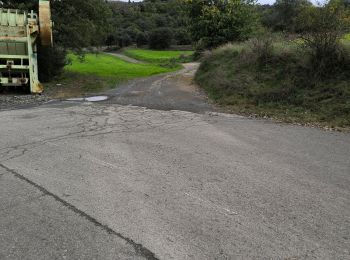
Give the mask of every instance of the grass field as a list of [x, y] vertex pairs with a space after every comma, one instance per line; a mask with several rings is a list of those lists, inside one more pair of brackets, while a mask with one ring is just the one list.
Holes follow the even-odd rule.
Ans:
[[116, 57], [106, 54], [89, 54], [85, 55], [85, 59], [82, 61], [79, 60], [77, 56], [71, 54], [69, 57], [71, 60], [71, 64], [66, 66], [65, 70], [69, 72], [92, 75], [111, 78], [121, 81], [140, 77], [144, 77], [167, 72], [173, 71], [174, 69], [167, 68], [155, 65], [156, 64], [135, 64], [124, 61]]
[[348, 50], [350, 53], [350, 33], [349, 33], [345, 35], [342, 41], [342, 42], [344, 45]]
[[349, 33], [345, 35], [344, 38], [345, 40], [350, 41], [350, 33]]
[[155, 63], [139, 64], [129, 63], [111, 55], [101, 53], [99, 54], [86, 54], [82, 60], [77, 56], [73, 54], [69, 54], [70, 64], [66, 66], [63, 74], [60, 78], [48, 85], [47, 91], [53, 98], [65, 98], [85, 95], [89, 93], [97, 93], [107, 89], [116, 87], [121, 82], [135, 78], [146, 77], [162, 73], [165, 73], [177, 70], [181, 67], [180, 65], [169, 67], [161, 66]]
[[192, 57], [193, 51], [161, 51], [142, 49], [127, 49], [123, 51], [123, 54], [136, 59], [152, 63], [163, 63], [168, 62], [172, 60], [176, 62], [188, 62], [192, 60]]

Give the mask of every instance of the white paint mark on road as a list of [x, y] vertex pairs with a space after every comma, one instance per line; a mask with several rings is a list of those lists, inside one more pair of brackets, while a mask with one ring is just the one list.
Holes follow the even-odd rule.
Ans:
[[84, 98], [70, 98], [68, 99], [66, 100], [68, 101], [84, 101]]
[[108, 96], [91, 96], [93, 97], [81, 98], [72, 98], [65, 100], [68, 101], [74, 101], [83, 102], [81, 101], [95, 102], [104, 101], [108, 99]]
[[109, 98], [106, 96], [95, 96], [91, 97], [85, 98], [86, 101], [91, 102], [97, 102], [106, 100]]

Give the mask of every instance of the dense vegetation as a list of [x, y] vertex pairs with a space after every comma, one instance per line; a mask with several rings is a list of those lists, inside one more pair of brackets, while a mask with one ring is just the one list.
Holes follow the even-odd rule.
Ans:
[[258, 20], [258, 16], [254, 5], [254, 1], [248, 0], [218, 0], [214, 1], [208, 0], [189, 0], [187, 3], [190, 20], [190, 27], [192, 36], [197, 46], [197, 48], [202, 49], [212, 48], [231, 41], [241, 41], [250, 38], [254, 32], [258, 30], [259, 25]]
[[220, 48], [205, 57], [196, 77], [197, 82], [208, 91], [211, 97], [221, 104], [236, 112], [276, 117], [285, 121], [300, 121], [342, 128], [350, 128], [350, 45], [344, 38], [344, 33], [349, 30], [348, 23], [349, 19], [347, 6], [334, 2], [322, 7], [309, 7], [298, 13], [296, 19], [302, 21], [303, 31], [292, 40], [265, 34], [242, 44], [228, 45]]
[[[350, 0], [331, 0], [323, 6], [315, 6], [308, 0], [278, 0], [272, 5], [259, 5], [253, 0], [145, 0], [141, 2], [125, 2], [98, 0], [51, 0], [55, 25], [55, 47], [51, 49], [39, 48], [39, 58], [41, 79], [49, 79], [60, 73], [67, 62], [66, 55], [68, 50], [78, 53], [84, 48], [91, 46], [110, 45], [118, 49], [134, 44], [139, 47], [155, 49], [166, 49], [174, 45], [192, 45], [198, 58], [204, 55], [203, 62], [196, 77], [198, 83], [205, 88], [216, 101], [237, 111], [261, 114], [315, 122], [326, 122], [339, 127], [349, 126], [350, 116], [349, 93], [350, 83], [349, 66], [350, 41], [349, 37], [350, 7]], [[126, 55], [159, 65], [163, 53], [138, 50], [134, 47], [123, 50]], [[0, 5], [8, 7], [26, 9], [37, 9], [37, 0], [1, 0]], [[187, 61], [187, 55], [161, 62], [164, 69], [175, 68], [177, 62]], [[86, 60], [91, 61], [91, 56]]]
[[111, 23], [112, 29], [109, 34], [107, 41], [107, 45], [118, 45], [124, 47], [136, 42], [138, 46], [147, 45], [151, 45], [151, 47], [158, 49], [163, 49], [168, 47], [172, 44], [181, 45], [189, 45], [193, 42], [188, 29], [189, 18], [186, 12], [186, 6], [183, 0], [145, 0], [142, 2], [110, 2], [109, 4], [112, 10], [113, 18]]

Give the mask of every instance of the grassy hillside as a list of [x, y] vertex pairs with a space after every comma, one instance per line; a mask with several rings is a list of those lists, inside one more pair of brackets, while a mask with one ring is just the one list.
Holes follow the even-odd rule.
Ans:
[[152, 63], [164, 63], [168, 62], [172, 60], [176, 62], [187, 62], [192, 60], [193, 51], [160, 51], [144, 49], [126, 49], [123, 53], [128, 56], [136, 59]]
[[269, 117], [288, 122], [294, 122], [307, 123], [339, 128], [350, 128], [350, 67], [330, 77], [319, 79], [313, 76], [309, 69], [307, 54], [300, 50], [298, 43], [276, 43], [268, 57], [259, 57], [258, 51], [253, 49], [248, 43], [244, 46], [227, 45], [214, 51], [205, 57], [196, 76], [196, 80], [208, 93], [213, 100], [232, 112], [246, 114], [252, 114], [264, 117]]

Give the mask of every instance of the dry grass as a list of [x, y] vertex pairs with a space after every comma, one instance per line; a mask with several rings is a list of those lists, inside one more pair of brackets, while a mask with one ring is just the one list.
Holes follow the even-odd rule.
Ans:
[[261, 62], [257, 51], [252, 49], [251, 44], [241, 45], [226, 45], [214, 51], [205, 57], [195, 79], [208, 93], [212, 99], [227, 110], [237, 113], [275, 118], [280, 121], [296, 123], [311, 124], [341, 129], [350, 129], [350, 70], [345, 69], [329, 78], [319, 80], [310, 78], [307, 52], [303, 52], [299, 42], [278, 42], [273, 44], [273, 51]]

